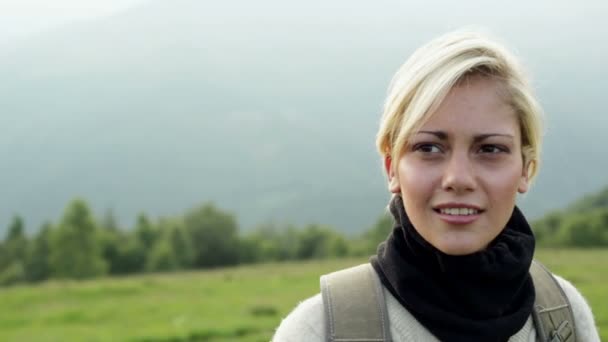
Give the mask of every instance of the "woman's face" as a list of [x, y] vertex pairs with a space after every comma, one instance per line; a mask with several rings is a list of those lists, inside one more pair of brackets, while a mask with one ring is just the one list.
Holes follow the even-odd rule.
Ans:
[[389, 187], [392, 193], [401, 193], [405, 209], [412, 223], [421, 236], [439, 250], [449, 255], [464, 255], [483, 250], [504, 228], [513, 211], [517, 192], [524, 193], [528, 187], [527, 173], [522, 160], [521, 133], [515, 111], [503, 101], [499, 93], [500, 86], [498, 82], [489, 78], [473, 77], [467, 81], [453, 88], [438, 109], [422, 127], [411, 138], [396, 166], [395, 172], [390, 171], [390, 160], [386, 163], [389, 174]]

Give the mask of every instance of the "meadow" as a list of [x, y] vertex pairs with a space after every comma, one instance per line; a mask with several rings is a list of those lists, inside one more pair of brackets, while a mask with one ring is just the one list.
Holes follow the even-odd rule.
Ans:
[[[365, 262], [366, 258], [255, 265], [205, 271], [142, 275], [86, 281], [52, 281], [41, 284], [0, 288], [0, 341], [117, 341], [152, 342], [205, 341], [245, 341], [256, 342], [269, 341], [280, 320], [300, 301], [319, 292], [319, 275], [338, 269]], [[572, 281], [586, 297], [592, 305], [603, 340], [608, 341], [608, 262], [608, 250], [545, 250], [537, 251], [537, 258], [555, 272]]]

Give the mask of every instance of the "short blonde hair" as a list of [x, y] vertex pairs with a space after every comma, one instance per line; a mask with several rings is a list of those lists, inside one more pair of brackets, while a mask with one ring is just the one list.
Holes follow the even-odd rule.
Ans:
[[[387, 156], [396, 161], [400, 158], [410, 138], [437, 109], [450, 90], [456, 85], [472, 76], [490, 77], [500, 82], [504, 88], [505, 98], [515, 111], [519, 121], [521, 133], [522, 158], [528, 170], [528, 177], [531, 182], [536, 175], [539, 167], [542, 137], [542, 110], [533, 95], [527, 79], [517, 59], [499, 43], [477, 32], [471, 31], [455, 31], [435, 39], [418, 49], [400, 68], [392, 79], [386, 100], [379, 130], [377, 136], [377, 148], [383, 157]], [[392, 163], [393, 169], [398, 163]]]

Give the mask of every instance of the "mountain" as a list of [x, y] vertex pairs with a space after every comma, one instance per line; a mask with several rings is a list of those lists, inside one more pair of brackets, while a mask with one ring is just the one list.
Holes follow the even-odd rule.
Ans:
[[[175, 214], [207, 200], [235, 213], [245, 229], [265, 220], [284, 220], [297, 223], [318, 222], [332, 224], [344, 231], [355, 232], [371, 226], [389, 198], [374, 140], [385, 90], [393, 73], [415, 47], [442, 32], [473, 21], [489, 27], [516, 47], [533, 72], [540, 98], [549, 116], [543, 170], [534, 190], [521, 201], [524, 211], [535, 217], [608, 183], [605, 132], [608, 122], [603, 113], [603, 90], [608, 87], [607, 48], [595, 44], [606, 31], [605, 8], [589, 6], [575, 12], [551, 5], [548, 10], [556, 19], [536, 23], [535, 13], [548, 13], [543, 4], [527, 5], [530, 16], [513, 23], [509, 18], [520, 14], [517, 8], [479, 9], [439, 1], [453, 16], [436, 15], [433, 5], [398, 4], [387, 0], [374, 3], [330, 2], [315, 1], [295, 4], [273, 0], [208, 2], [191, 0], [151, 1], [119, 15], [65, 27], [0, 49], [0, 156], [2, 160], [0, 211], [0, 230], [5, 228], [14, 212], [24, 216], [29, 229], [35, 229], [44, 219], [56, 220], [69, 200], [77, 195], [86, 198], [98, 212], [111, 207], [124, 225], [130, 226], [139, 210], [155, 216]], [[574, 23], [562, 28], [559, 18]], [[535, 31], [522, 30], [535, 21]], [[573, 25], [578, 20], [588, 26]]]

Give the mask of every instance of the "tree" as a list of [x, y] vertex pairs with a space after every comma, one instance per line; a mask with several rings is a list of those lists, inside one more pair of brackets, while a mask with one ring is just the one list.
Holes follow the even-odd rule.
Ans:
[[238, 250], [239, 246], [237, 222], [233, 215], [218, 209], [212, 204], [208, 203], [200, 207], [187, 212], [184, 218], [184, 226], [191, 240], [194, 252], [193, 265], [196, 267], [213, 267], [234, 264], [238, 262], [239, 254]]
[[121, 246], [126, 243], [126, 237], [124, 233], [118, 230], [112, 229], [107, 226], [100, 230], [98, 235], [101, 255], [107, 264], [108, 266], [108, 272], [111, 274], [120, 274], [123, 267], [122, 263], [124, 263]]
[[101, 220], [100, 226], [103, 230], [107, 230], [115, 232], [120, 230], [120, 228], [117, 220], [112, 209], [107, 209], [104, 213], [104, 214]]
[[241, 240], [240, 255], [240, 260], [244, 262], [281, 261], [296, 259], [296, 255], [299, 241], [299, 231], [292, 225], [280, 226], [272, 221], [258, 225]]
[[194, 258], [194, 250], [192, 244], [184, 227], [178, 221], [170, 221], [165, 223], [166, 228], [169, 233], [169, 237], [170, 245], [176, 258], [176, 260], [180, 268], [190, 268], [193, 266]]
[[93, 277], [105, 274], [107, 270], [107, 263], [102, 259], [100, 244], [95, 223], [90, 210], [84, 200], [80, 199], [74, 199], [67, 207], [60, 223], [56, 230], [51, 237], [51, 244], [50, 263], [52, 274], [59, 278], [70, 278], [81, 279]]
[[325, 258], [335, 256], [342, 256], [346, 255], [348, 251], [345, 239], [329, 227], [313, 224], [308, 226], [300, 232], [296, 252], [297, 259]]
[[0, 285], [8, 285], [20, 282], [25, 280], [25, 268], [24, 266], [28, 243], [24, 233], [24, 224], [21, 216], [15, 215], [9, 227], [4, 243], [0, 247]]
[[608, 245], [608, 215], [608, 208], [597, 208], [593, 210], [583, 213], [570, 215], [566, 217], [562, 226], [558, 234], [558, 242], [563, 245], [581, 247], [599, 247]]
[[135, 233], [137, 237], [146, 251], [150, 251], [154, 245], [159, 236], [159, 231], [153, 225], [148, 218], [146, 214], [140, 213], [138, 216], [135, 229]]
[[0, 286], [12, 285], [20, 282], [24, 281], [26, 276], [22, 261], [14, 261], [2, 270], [0, 272]]
[[394, 218], [389, 213], [383, 213], [377, 220], [371, 229], [364, 233], [363, 237], [365, 241], [366, 248], [367, 254], [376, 252], [378, 245], [388, 237], [392, 231], [394, 226]]
[[116, 260], [114, 264], [113, 274], [129, 274], [143, 272], [145, 267], [147, 251], [144, 248], [140, 240], [136, 236], [135, 234], [122, 234], [117, 246], [118, 247]]
[[7, 258], [2, 262], [0, 262], [0, 268], [2, 263], [6, 263], [7, 265], [13, 262], [23, 262], [25, 258], [27, 243], [27, 239], [25, 235], [25, 231], [23, 219], [19, 215], [15, 215], [9, 227], [3, 246], [4, 246], [4, 258]]
[[50, 236], [52, 232], [52, 224], [48, 222], [45, 222], [38, 233], [29, 245], [26, 259], [25, 268], [26, 279], [31, 282], [43, 281], [50, 276], [50, 267], [49, 263], [50, 249]]
[[559, 242], [557, 240], [558, 238], [557, 233], [561, 228], [563, 223], [564, 215], [560, 212], [554, 211], [546, 215], [539, 220], [533, 222], [532, 226], [536, 239], [540, 245], [554, 245]]
[[179, 268], [179, 263], [171, 244], [171, 240], [169, 236], [170, 233], [167, 231], [156, 243], [148, 255], [146, 262], [146, 271], [171, 271], [175, 270]]

